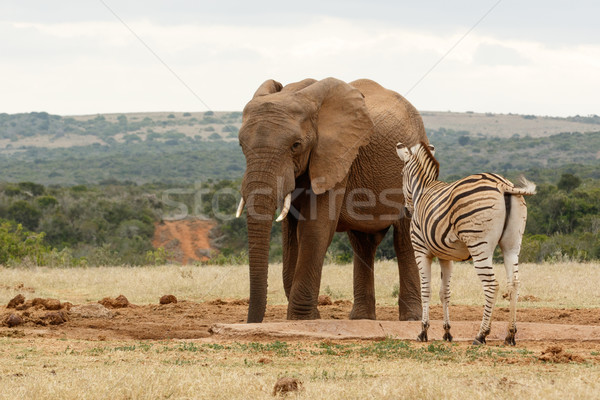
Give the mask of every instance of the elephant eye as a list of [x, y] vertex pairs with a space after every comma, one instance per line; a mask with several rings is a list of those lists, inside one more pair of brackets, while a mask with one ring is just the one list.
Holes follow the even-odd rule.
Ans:
[[299, 142], [295, 142], [292, 146], [292, 150], [294, 151], [298, 150], [301, 146], [301, 142], [297, 141]]

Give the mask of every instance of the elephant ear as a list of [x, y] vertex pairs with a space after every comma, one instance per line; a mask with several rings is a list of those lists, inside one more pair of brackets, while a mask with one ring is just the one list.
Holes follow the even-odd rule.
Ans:
[[284, 92], [296, 92], [301, 90], [317, 82], [317, 80], [309, 78], [308, 78], [301, 81], [292, 83], [285, 85], [281, 91]]
[[253, 96], [253, 99], [257, 97], [279, 92], [281, 91], [283, 87], [282, 84], [274, 80], [270, 79], [270, 80], [265, 81], [256, 91]]
[[374, 130], [374, 126], [367, 109], [362, 93], [357, 89], [342, 81], [332, 78], [328, 78], [312, 84], [296, 94], [306, 96], [314, 104], [316, 116], [317, 134], [317, 142], [311, 153], [309, 172], [312, 188], [314, 194], [320, 194], [332, 188], [345, 178], [361, 146], [368, 144]]

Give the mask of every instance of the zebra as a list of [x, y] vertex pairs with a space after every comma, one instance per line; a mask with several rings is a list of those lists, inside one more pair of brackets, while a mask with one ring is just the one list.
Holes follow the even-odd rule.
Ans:
[[397, 154], [404, 163], [403, 173], [403, 190], [406, 208], [411, 218], [411, 239], [421, 279], [422, 317], [422, 331], [416, 339], [423, 342], [428, 341], [431, 264], [433, 257], [438, 257], [441, 269], [440, 297], [443, 307], [444, 323], [444, 340], [452, 341], [449, 318], [450, 280], [452, 272], [452, 261], [465, 261], [472, 259], [485, 294], [485, 304], [482, 322], [478, 333], [473, 342], [474, 346], [485, 344], [491, 327], [491, 318], [498, 291], [498, 284], [492, 268], [492, 258], [495, 247], [499, 244], [503, 254], [507, 277], [510, 306], [508, 329], [504, 344], [515, 345], [516, 323], [516, 306], [519, 290], [518, 259], [527, 216], [527, 209], [523, 196], [535, 194], [536, 185], [522, 177], [520, 188], [515, 187], [510, 181], [496, 174], [486, 173], [472, 175], [452, 183], [438, 181], [439, 163], [434, 157], [435, 147], [422, 142], [410, 148], [401, 143], [397, 143]]

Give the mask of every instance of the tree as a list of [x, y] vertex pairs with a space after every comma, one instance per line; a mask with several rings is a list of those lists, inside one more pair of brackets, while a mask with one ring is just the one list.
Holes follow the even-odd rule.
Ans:
[[582, 182], [580, 178], [572, 174], [568, 173], [563, 173], [557, 185], [558, 189], [562, 190], [568, 193], [580, 186]]
[[22, 200], [20, 200], [12, 204], [8, 209], [7, 215], [11, 219], [23, 225], [27, 229], [32, 231], [36, 229], [39, 223], [41, 217], [41, 213], [38, 209], [27, 202]]
[[461, 146], [463, 146], [467, 145], [470, 141], [470, 140], [469, 136], [463, 135], [458, 138], [458, 141]]

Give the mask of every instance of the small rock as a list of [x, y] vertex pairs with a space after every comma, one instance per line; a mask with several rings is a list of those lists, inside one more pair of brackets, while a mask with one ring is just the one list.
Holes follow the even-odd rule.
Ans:
[[333, 304], [331, 299], [329, 296], [325, 295], [319, 295], [318, 298], [318, 305], [321, 306], [331, 305]]
[[23, 324], [23, 322], [24, 322], [22, 317], [16, 314], [10, 314], [8, 318], [7, 318], [5, 322], [7, 326], [12, 328], [13, 327], [18, 326]]
[[176, 302], [178, 302], [177, 298], [173, 295], [169, 294], [170, 295], [165, 295], [161, 297], [159, 301], [161, 305], [162, 304], [178, 303]]
[[302, 389], [302, 382], [296, 378], [284, 377], [278, 380], [275, 385], [273, 391], [273, 396], [281, 395], [285, 395], [290, 392], [296, 392]]
[[7, 307], [8, 308], [15, 308], [19, 305], [23, 304], [25, 301], [25, 297], [21, 294], [19, 294], [16, 296], [8, 302]]

